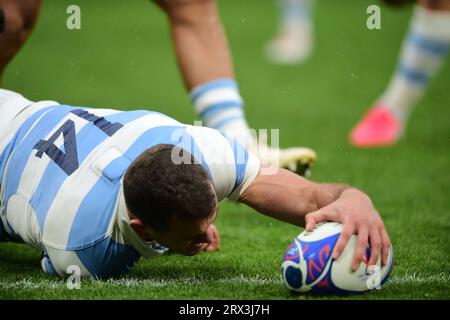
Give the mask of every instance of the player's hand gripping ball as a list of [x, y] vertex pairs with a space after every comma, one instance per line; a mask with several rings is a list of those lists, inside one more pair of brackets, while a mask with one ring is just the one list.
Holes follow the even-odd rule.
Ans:
[[296, 237], [285, 253], [282, 265], [282, 274], [284, 282], [289, 289], [296, 292], [307, 292], [321, 294], [351, 294], [360, 293], [379, 288], [387, 281], [393, 265], [393, 251], [391, 246], [389, 250], [388, 264], [382, 268], [380, 256], [375, 266], [368, 266], [370, 255], [370, 245], [366, 250], [363, 257], [363, 261], [354, 273], [351, 264], [357, 242], [355, 234], [351, 237], [343, 252], [337, 260], [333, 259], [332, 252], [343, 228], [342, 224], [331, 222], [317, 224], [312, 232], [303, 232]]

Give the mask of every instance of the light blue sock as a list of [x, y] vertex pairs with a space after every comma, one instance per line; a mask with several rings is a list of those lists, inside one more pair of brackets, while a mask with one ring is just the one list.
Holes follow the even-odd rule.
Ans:
[[294, 27], [309, 25], [311, 24], [312, 0], [280, 0], [279, 3], [281, 10], [281, 29], [288, 29]]
[[238, 138], [241, 143], [248, 144], [245, 140], [250, 136], [248, 132], [249, 128], [244, 115], [242, 98], [239, 93], [238, 86], [235, 79], [225, 78], [215, 80], [196, 87], [191, 91], [191, 97], [197, 112], [202, 118], [203, 125], [219, 130], [232, 137]]
[[387, 89], [381, 98], [382, 103], [402, 122], [405, 122], [411, 110], [424, 93], [427, 86], [430, 81], [437, 73], [447, 58], [450, 47], [450, 13], [446, 12], [428, 10], [421, 7], [417, 6], [411, 21], [409, 32], [405, 39], [399, 61], [397, 69]]

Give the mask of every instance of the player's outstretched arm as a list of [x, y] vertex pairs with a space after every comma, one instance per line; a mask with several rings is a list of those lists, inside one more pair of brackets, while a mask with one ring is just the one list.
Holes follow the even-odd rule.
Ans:
[[337, 259], [353, 233], [358, 235], [358, 245], [352, 263], [352, 267], [355, 271], [362, 260], [364, 251], [369, 241], [372, 249], [369, 265], [375, 264], [381, 253], [382, 257], [382, 264], [387, 265], [390, 240], [381, 218], [368, 196], [356, 188], [340, 184], [316, 183], [281, 168], [275, 175], [264, 175], [260, 173], [242, 194], [239, 201], [246, 204], [260, 212], [274, 218], [300, 226], [306, 226], [306, 231], [312, 231], [315, 224], [324, 221], [332, 221], [342, 223], [344, 227], [333, 252], [333, 257]]

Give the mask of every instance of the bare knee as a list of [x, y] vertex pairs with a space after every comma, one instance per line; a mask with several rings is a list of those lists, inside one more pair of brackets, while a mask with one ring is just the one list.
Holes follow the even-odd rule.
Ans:
[[215, 22], [219, 21], [217, 10], [217, 5], [216, 0], [153, 0], [166, 14], [171, 22], [171, 23], [192, 25]]
[[446, 0], [420, 0], [419, 2], [421, 6], [425, 8], [430, 10], [445, 11], [449, 11], [450, 9], [450, 1]]
[[13, 0], [1, 0], [1, 8], [3, 12], [3, 28], [0, 34], [0, 74], [2, 73], [5, 66], [15, 55], [22, 46], [31, 32], [36, 21], [39, 11], [41, 0], [23, 0], [19, 1]]
[[4, 21], [3, 36], [4, 36], [9, 39], [20, 38], [21, 33], [23, 33], [25, 28], [25, 23], [24, 19], [20, 13], [16, 11], [17, 12], [8, 12], [7, 16], [5, 13]]
[[41, 0], [23, 0], [19, 1], [11, 0], [4, 0], [1, 5], [4, 17], [4, 32], [7, 32], [9, 34], [18, 34], [29, 31], [33, 28], [37, 19], [39, 12]]
[[25, 40], [24, 31], [24, 21], [21, 16], [18, 12], [4, 11], [3, 25], [2, 30], [0, 34], [0, 73], [2, 73], [6, 65], [15, 55], [23, 44]]

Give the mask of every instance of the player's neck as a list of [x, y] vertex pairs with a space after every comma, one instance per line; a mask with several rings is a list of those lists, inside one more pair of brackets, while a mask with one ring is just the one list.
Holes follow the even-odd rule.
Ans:
[[148, 231], [141, 222], [140, 222], [141, 226], [138, 228], [137, 228], [135, 223], [132, 222], [138, 220], [140, 221], [140, 219], [134, 215], [128, 210], [127, 209], [127, 214], [129, 218], [130, 224], [131, 227], [134, 231], [143, 241], [150, 242], [154, 241], [153, 237], [150, 235]]

